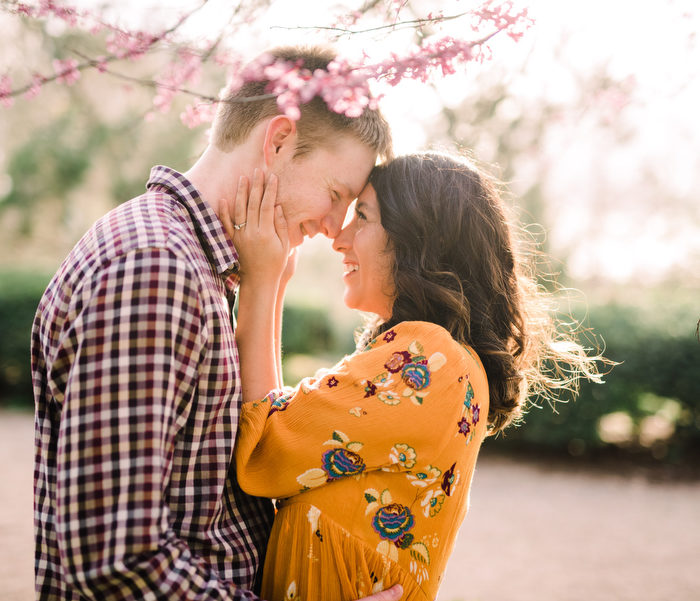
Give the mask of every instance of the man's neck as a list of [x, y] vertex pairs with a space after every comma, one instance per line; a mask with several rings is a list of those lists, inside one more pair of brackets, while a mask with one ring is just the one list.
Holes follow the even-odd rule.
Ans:
[[235, 199], [237, 187], [240, 176], [244, 175], [250, 179], [257, 162], [251, 159], [251, 154], [244, 145], [237, 147], [230, 152], [224, 152], [210, 144], [194, 165], [184, 174], [195, 187], [203, 201], [209, 205], [216, 214], [220, 216], [221, 205], [223, 200], [231, 201]]

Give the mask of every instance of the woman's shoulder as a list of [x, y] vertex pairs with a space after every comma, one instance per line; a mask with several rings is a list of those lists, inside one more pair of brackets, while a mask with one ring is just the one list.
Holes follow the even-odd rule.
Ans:
[[473, 348], [454, 339], [448, 330], [436, 323], [423, 321], [404, 321], [395, 325], [378, 336], [368, 344], [368, 349], [390, 344], [394, 347], [398, 344], [418, 345], [433, 352], [438, 351], [442, 353], [450, 360], [462, 358], [466, 361], [475, 362], [481, 367], [481, 361]]

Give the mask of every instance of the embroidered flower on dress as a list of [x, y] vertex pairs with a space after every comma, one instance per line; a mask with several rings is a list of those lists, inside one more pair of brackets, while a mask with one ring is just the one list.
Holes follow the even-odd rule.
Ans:
[[396, 405], [401, 402], [401, 398], [396, 393], [389, 391], [382, 391], [376, 396], [379, 400], [388, 405]]
[[423, 507], [424, 515], [427, 517], [434, 517], [441, 509], [446, 497], [444, 491], [440, 489], [430, 489], [425, 495], [421, 501], [421, 506]]
[[327, 382], [327, 386], [330, 388], [336, 387], [339, 383], [339, 381], [333, 376], [331, 376], [328, 380]]
[[474, 396], [474, 390], [470, 382], [469, 384], [468, 382], [467, 387], [466, 394], [464, 402], [464, 404], [467, 409], [471, 407], [471, 402]]
[[479, 422], [480, 414], [480, 407], [477, 403], [472, 409], [472, 421], [473, 425], [475, 425]]
[[365, 464], [362, 458], [356, 453], [343, 448], [334, 448], [325, 452], [322, 457], [322, 464], [323, 470], [328, 474], [328, 480], [334, 480], [340, 478], [359, 474], [365, 470]]
[[394, 340], [396, 336], [396, 334], [394, 330], [388, 330], [390, 331], [386, 332], [383, 338], [385, 342], [390, 342]]
[[405, 365], [411, 361], [411, 354], [406, 351], [402, 351], [398, 352], [394, 352], [388, 360], [384, 365], [387, 370], [392, 373], [396, 373], [402, 369]]
[[456, 463], [453, 463], [451, 467], [444, 473], [441, 485], [442, 490], [444, 491], [447, 496], [451, 495], [453, 487], [457, 487], [456, 486], [459, 480], [459, 472], [455, 473], [455, 469]]
[[271, 403], [269, 412], [268, 413], [268, 417], [274, 413], [280, 411], [285, 411], [291, 402], [291, 398], [292, 394], [282, 395], [276, 398], [274, 398], [277, 393], [271, 391], [266, 398], [270, 399]]
[[415, 525], [415, 519], [409, 508], [404, 505], [397, 503], [392, 503], [379, 509], [375, 514], [372, 521], [372, 528], [383, 538], [389, 540], [401, 548], [407, 548], [411, 543], [414, 537], [407, 532]]
[[458, 432], [466, 437], [470, 432], [471, 428], [471, 426], [467, 419], [463, 416], [460, 421], [458, 423]]
[[392, 448], [390, 452], [390, 459], [392, 463], [397, 464], [405, 468], [409, 469], [415, 465], [416, 461], [416, 453], [414, 449], [407, 444], [397, 443]]
[[412, 363], [404, 366], [401, 373], [401, 378], [406, 384], [406, 385], [415, 390], [421, 390], [429, 385], [430, 381], [430, 373], [427, 367], [421, 363]]
[[429, 465], [421, 471], [411, 474], [407, 474], [407, 478], [410, 480], [412, 485], [423, 488], [437, 481], [440, 476], [441, 476], [442, 472], [439, 468]]
[[364, 391], [365, 391], [365, 398], [375, 395], [377, 390], [377, 386], [373, 383], [370, 381], [368, 379], [365, 383]]

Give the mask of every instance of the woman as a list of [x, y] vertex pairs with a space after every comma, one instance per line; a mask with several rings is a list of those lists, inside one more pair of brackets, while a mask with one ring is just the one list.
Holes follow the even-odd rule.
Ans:
[[359, 339], [357, 351], [323, 374], [303, 380], [296, 389], [279, 390], [278, 342], [270, 315], [282, 311], [271, 299], [280, 298], [287, 276], [282, 274], [288, 250], [283, 220], [273, 207], [277, 182], [271, 178], [263, 194], [262, 177], [256, 176], [249, 195], [245, 181], [238, 189], [234, 222], [248, 221], [244, 230], [227, 225], [242, 259], [238, 340], [241, 357], [244, 402], [236, 451], [237, 477], [249, 494], [280, 499], [264, 569], [262, 596], [266, 599], [355, 599], [400, 582], [406, 599], [434, 600], [459, 526], [466, 515], [470, 484], [479, 448], [485, 436], [500, 431], [518, 417], [528, 393], [574, 387], [581, 375], [597, 380], [595, 363], [573, 339], [558, 332], [534, 282], [527, 276], [496, 188], [488, 178], [466, 162], [435, 153], [402, 157], [374, 169], [356, 205], [354, 218], [334, 241], [333, 248], [344, 255], [345, 302], [349, 307], [374, 314]]

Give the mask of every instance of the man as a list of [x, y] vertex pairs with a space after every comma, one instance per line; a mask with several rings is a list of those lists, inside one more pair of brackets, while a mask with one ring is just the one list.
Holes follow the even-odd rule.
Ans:
[[[144, 195], [120, 206], [98, 221], [69, 254], [42, 297], [32, 332], [32, 365], [36, 408], [35, 461], [36, 590], [38, 599], [168, 599], [251, 599], [273, 515], [269, 500], [249, 497], [238, 488], [231, 464], [240, 400], [239, 368], [231, 311], [237, 288], [237, 254], [219, 219], [220, 199], [233, 198], [240, 176], [250, 177], [255, 169], [278, 175], [280, 204], [294, 245], [319, 232], [333, 238], [339, 232], [347, 207], [363, 187], [377, 156], [390, 154], [389, 127], [378, 112], [367, 110], [356, 120], [331, 113], [318, 98], [304, 106], [298, 123], [278, 113], [274, 99], [240, 103], [236, 99], [259, 96], [265, 83], [249, 83], [222, 103], [214, 124], [212, 143], [185, 176], [165, 167], [154, 167]], [[322, 50], [280, 49], [273, 54], [288, 60], [302, 59], [307, 68], [324, 68], [334, 56]], [[399, 598], [396, 590], [382, 601]]]

